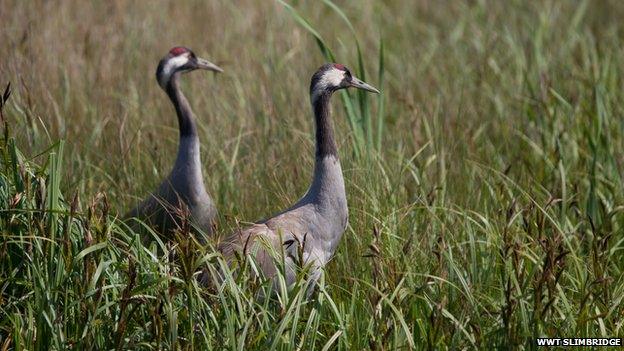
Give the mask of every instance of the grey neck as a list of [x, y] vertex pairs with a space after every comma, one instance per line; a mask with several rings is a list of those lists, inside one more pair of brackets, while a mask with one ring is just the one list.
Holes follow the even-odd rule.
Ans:
[[316, 154], [313, 180], [308, 192], [304, 198], [308, 201], [316, 203], [318, 210], [325, 212], [325, 215], [332, 216], [340, 214], [346, 211], [346, 197], [343, 177], [332, 127], [329, 100], [331, 96], [331, 92], [327, 92], [316, 96], [312, 103], [315, 117], [316, 127]]
[[179, 126], [180, 138], [197, 137], [197, 129], [194, 115], [188, 101], [179, 88], [179, 83], [180, 73], [176, 72], [171, 77], [165, 89], [166, 93], [170, 98], [176, 110]]
[[178, 71], [172, 75], [170, 80], [166, 86], [165, 90], [175, 108], [178, 118], [180, 138], [177, 155], [173, 171], [171, 175], [172, 179], [186, 178], [190, 178], [203, 188], [203, 184], [201, 172], [200, 148], [195, 118], [188, 101], [180, 89], [179, 85], [180, 73]]

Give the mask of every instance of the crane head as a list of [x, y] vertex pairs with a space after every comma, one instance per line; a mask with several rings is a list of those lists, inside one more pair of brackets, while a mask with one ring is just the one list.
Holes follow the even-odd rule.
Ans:
[[223, 72], [221, 68], [207, 60], [198, 57], [189, 48], [179, 46], [171, 49], [168, 53], [159, 63], [156, 74], [157, 79], [161, 87], [165, 89], [173, 75], [178, 72], [183, 73], [192, 71], [198, 69], [202, 69], [217, 72]]
[[326, 93], [331, 93], [337, 90], [352, 87], [376, 93], [380, 93], [377, 89], [354, 76], [352, 74], [348, 68], [341, 64], [335, 63], [327, 63], [319, 68], [313, 76], [311, 81], [310, 92], [313, 101], [319, 96]]

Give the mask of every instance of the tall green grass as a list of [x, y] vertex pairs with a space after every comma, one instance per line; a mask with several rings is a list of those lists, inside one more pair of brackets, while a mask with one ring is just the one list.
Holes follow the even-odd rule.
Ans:
[[[0, 146], [3, 169], [0, 192], [3, 253], [0, 257], [2, 302], [1, 330], [3, 347], [14, 349], [146, 349], [209, 348], [213, 349], [280, 348], [328, 349], [337, 343], [342, 332], [341, 318], [324, 284], [320, 284], [318, 299], [308, 302], [306, 296], [307, 281], [305, 277], [290, 290], [280, 289], [274, 300], [261, 297], [273, 295], [271, 282], [250, 272], [258, 271], [252, 257], [233, 275], [228, 266], [212, 249], [199, 246], [188, 233], [181, 233], [174, 243], [162, 243], [154, 233], [154, 243], [145, 246], [139, 235], [110, 215], [108, 200], [100, 193], [82, 205], [79, 197], [67, 202], [59, 191], [59, 181], [62, 176], [62, 142], [52, 146], [47, 153], [49, 159], [40, 166], [27, 159], [17, 150], [13, 138], [2, 139]], [[222, 274], [228, 277], [222, 286], [213, 285], [213, 290], [200, 287], [196, 280], [197, 271], [207, 266], [216, 283]], [[170, 252], [175, 252], [176, 259], [172, 262]], [[334, 328], [333, 335], [323, 335]], [[8, 177], [11, 168], [14, 176]]]
[[[624, 264], [622, 155], [624, 150], [621, 18], [624, 8], [619, 2], [427, 2], [423, 1], [271, 2], [243, 1], [183, 2], [171, 7], [167, 2], [0, 2], [0, 80], [13, 82], [2, 100], [3, 129], [0, 144], [0, 349], [335, 349], [339, 350], [444, 349], [533, 349], [535, 336], [623, 337]], [[156, 61], [171, 45], [183, 44], [225, 66], [225, 75], [188, 74], [183, 87], [198, 117], [206, 182], [221, 211], [219, 234], [225, 235], [242, 223], [266, 216], [293, 203], [308, 185], [313, 159], [312, 118], [307, 97], [309, 77], [322, 62], [335, 59], [357, 68], [355, 73], [383, 90], [379, 101], [361, 100], [358, 94], [342, 94], [335, 120], [350, 209], [349, 226], [314, 298], [307, 301], [305, 268], [292, 291], [253, 274], [255, 261], [243, 256], [235, 275], [211, 247], [200, 247], [183, 232], [169, 243], [155, 237], [148, 245], [116, 218], [146, 193], [169, 171], [177, 140], [174, 112], [153, 78]], [[201, 269], [228, 277], [222, 286], [201, 288], [193, 277]]]

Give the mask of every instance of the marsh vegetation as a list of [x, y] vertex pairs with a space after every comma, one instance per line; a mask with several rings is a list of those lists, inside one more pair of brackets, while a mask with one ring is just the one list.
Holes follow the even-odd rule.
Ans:
[[[344, 350], [533, 348], [536, 336], [622, 337], [624, 318], [624, 182], [623, 3], [616, 1], [271, 1], [4, 1], [0, 2], [0, 87], [11, 81], [11, 93], [3, 98], [0, 150], [0, 349], [255, 349]], [[331, 59], [349, 66], [358, 76], [383, 90], [379, 97], [342, 92], [333, 101], [335, 127], [348, 195], [349, 225], [312, 301], [306, 299], [304, 275], [291, 291], [282, 291], [273, 299], [259, 298], [267, 283], [253, 276], [253, 259], [220, 289], [203, 289], [192, 277], [200, 266], [222, 267], [225, 263], [211, 247], [202, 247], [181, 232], [174, 241], [144, 241], [117, 218], [164, 178], [174, 159], [178, 133], [174, 112], [154, 77], [157, 61], [173, 45], [186, 45], [225, 69], [221, 76], [186, 76], [183, 87], [198, 118], [205, 182], [219, 210], [219, 235], [226, 235], [244, 223], [263, 218], [295, 202], [308, 187], [314, 158], [313, 120], [308, 98], [309, 76], [323, 63]]]

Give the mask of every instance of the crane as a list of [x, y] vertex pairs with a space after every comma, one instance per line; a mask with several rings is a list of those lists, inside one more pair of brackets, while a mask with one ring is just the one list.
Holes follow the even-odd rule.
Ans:
[[[179, 142], [176, 160], [170, 173], [161, 183], [156, 190], [149, 195], [124, 217], [129, 218], [138, 218], [161, 234], [170, 235], [172, 231], [181, 226], [184, 220], [189, 220], [194, 227], [200, 230], [206, 235], [210, 235], [213, 231], [214, 219], [217, 213], [213, 200], [207, 192], [203, 180], [200, 157], [200, 144], [197, 131], [196, 120], [188, 101], [180, 89], [180, 74], [200, 69], [216, 72], [222, 72], [221, 68], [207, 60], [198, 57], [189, 48], [179, 46], [171, 49], [165, 57], [160, 60], [156, 73], [158, 83], [168, 96], [176, 111], [179, 127]], [[200, 235], [200, 241], [205, 240]]]
[[296, 278], [296, 264], [301, 263], [312, 266], [311, 279], [312, 287], [320, 276], [321, 270], [330, 260], [334, 254], [348, 223], [348, 209], [343, 176], [331, 122], [330, 98], [335, 91], [351, 87], [379, 93], [377, 89], [353, 76], [348, 68], [341, 64], [329, 63], [320, 67], [312, 77], [310, 88], [310, 99], [315, 119], [316, 143], [314, 172], [311, 184], [305, 195], [291, 207], [270, 218], [258, 222], [244, 229], [236, 231], [219, 244], [219, 249], [230, 265], [238, 255], [253, 255], [266, 277], [273, 278], [276, 274], [276, 266], [271, 251], [283, 255], [286, 268], [286, 282], [290, 287]]

